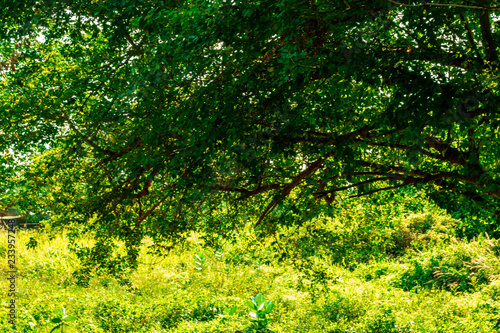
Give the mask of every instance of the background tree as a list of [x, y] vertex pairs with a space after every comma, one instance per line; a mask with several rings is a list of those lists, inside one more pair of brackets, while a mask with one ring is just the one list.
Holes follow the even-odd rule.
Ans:
[[[242, 219], [253, 218], [256, 225], [272, 226], [304, 220], [333, 203], [337, 192], [345, 192], [352, 197], [408, 186], [427, 185], [434, 191], [453, 191], [494, 209], [500, 200], [498, 109], [498, 5], [496, 1], [437, 3], [381, 1], [170, 1], [104, 0], [90, 1], [42, 1], [3, 2], [0, 34], [2, 59], [1, 120], [4, 187], [18, 168], [25, 192], [3, 199], [30, 209], [49, 209], [53, 225], [70, 221], [76, 231], [94, 230], [99, 244], [85, 255], [103, 257], [110, 253], [105, 244], [112, 235], [127, 240], [132, 266], [142, 237], [151, 236], [159, 246], [168, 247], [186, 231], [201, 228], [223, 232], [237, 226]], [[10, 152], [26, 157], [26, 165], [8, 159]]]

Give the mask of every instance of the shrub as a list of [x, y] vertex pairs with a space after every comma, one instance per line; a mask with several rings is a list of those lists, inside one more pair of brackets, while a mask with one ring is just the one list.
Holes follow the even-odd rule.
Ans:
[[359, 318], [365, 315], [366, 311], [364, 305], [357, 300], [352, 298], [349, 298], [339, 295], [338, 294], [336, 299], [328, 299], [325, 303], [322, 308], [322, 313], [323, 317], [332, 322], [349, 322], [354, 321]]
[[137, 328], [140, 318], [138, 313], [130, 305], [118, 302], [119, 301], [109, 300], [111, 301], [101, 302], [94, 308], [93, 313], [98, 326], [107, 332], [131, 332]]
[[190, 315], [190, 319], [193, 321], [209, 321], [214, 319], [221, 313], [220, 309], [214, 302], [202, 300], [199, 300], [196, 307], [191, 310]]
[[449, 242], [453, 237], [455, 233], [455, 227], [458, 221], [453, 219], [448, 216], [443, 216], [427, 213], [414, 214], [404, 219], [398, 220], [392, 235], [392, 241], [394, 248], [390, 251], [394, 254], [402, 254], [408, 249], [423, 250], [435, 246]]
[[403, 332], [397, 326], [395, 317], [391, 313], [391, 311], [386, 311], [379, 315], [374, 317], [371, 321], [369, 321], [366, 327], [366, 333], [392, 333]]
[[165, 309], [159, 313], [161, 327], [168, 329], [172, 329], [177, 327], [181, 322], [189, 318], [189, 310], [184, 307], [178, 305], [174, 305]]
[[198, 300], [195, 307], [193, 308], [180, 304], [162, 304], [158, 307], [156, 316], [159, 320], [161, 326], [166, 329], [172, 329], [177, 327], [181, 322], [186, 321], [202, 322], [214, 320], [221, 312], [220, 308], [214, 303], [210, 301]]
[[396, 284], [405, 290], [410, 290], [419, 287], [439, 288], [452, 291], [467, 291], [476, 290], [478, 286], [486, 284], [500, 276], [500, 262], [497, 256], [498, 250], [498, 241], [485, 238], [471, 243], [458, 242], [421, 254], [418, 259], [414, 259], [411, 263], [412, 267], [402, 274]]

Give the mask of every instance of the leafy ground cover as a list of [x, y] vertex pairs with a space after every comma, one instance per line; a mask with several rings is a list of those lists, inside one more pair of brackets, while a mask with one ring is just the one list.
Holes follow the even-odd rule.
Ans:
[[[85, 284], [75, 272], [81, 267], [65, 232], [54, 235], [25, 231], [17, 233], [18, 292], [17, 304], [18, 326], [12, 330], [5, 316], [0, 316], [0, 330], [7, 332], [48, 332], [52, 331], [77, 332], [327, 332], [498, 332], [500, 325], [500, 244], [486, 233], [468, 240], [456, 237], [462, 223], [431, 204], [421, 194], [373, 198], [347, 202], [334, 208], [334, 214], [319, 217], [300, 226], [284, 227], [269, 237], [259, 235], [247, 224], [234, 234], [234, 239], [208, 244], [203, 234], [191, 234], [188, 241], [162, 255], [149, 249], [150, 242], [144, 242], [141, 248], [138, 268], [130, 274], [104, 267], [92, 271], [90, 280]], [[6, 260], [2, 260], [1, 290], [7, 290]], [[0, 247], [2, 258], [6, 252], [6, 234], [2, 232]], [[116, 252], [120, 253], [124, 245], [116, 242]], [[79, 242], [90, 242], [90, 238], [84, 235]]]

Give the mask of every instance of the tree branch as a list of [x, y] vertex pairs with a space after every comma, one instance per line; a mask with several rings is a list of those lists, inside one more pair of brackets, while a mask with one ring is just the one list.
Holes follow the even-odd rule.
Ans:
[[243, 188], [223, 186], [217, 185], [211, 188], [214, 190], [229, 192], [235, 192], [242, 193], [243, 195], [235, 200], [239, 200], [238, 201], [246, 199], [250, 197], [264, 192], [273, 189], [279, 189], [283, 188], [283, 185], [277, 184], [270, 184], [272, 185], [267, 185], [258, 187], [252, 190], [248, 190]]
[[292, 181], [292, 182], [285, 187], [281, 195], [277, 198], [270, 202], [264, 211], [263, 211], [254, 227], [257, 227], [262, 221], [277, 205], [282, 199], [289, 195], [292, 190], [298, 185], [299, 185], [301, 181], [310, 175], [318, 170], [323, 164], [327, 157], [332, 156], [329, 153], [326, 157], [318, 159], [314, 162], [307, 168], [296, 176]]
[[96, 167], [101, 166], [99, 165], [105, 164], [111, 161], [115, 160], [131, 151], [136, 148], [142, 146], [143, 144], [142, 140], [139, 138], [135, 138], [128, 146], [121, 149], [120, 151], [116, 152], [111, 152], [110, 156], [99, 161], [95, 166]]
[[487, 10], [483, 10], [480, 15], [480, 25], [483, 45], [484, 45], [486, 56], [486, 60], [489, 62], [493, 62], [498, 60], [498, 55], [496, 51], [495, 45], [491, 30], [491, 26], [489, 13]]
[[69, 125], [72, 130], [74, 131], [81, 137], [83, 141], [93, 148], [102, 153], [110, 156], [116, 153], [112, 151], [111, 150], [102, 148], [91, 140], [77, 129], [73, 122], [67, 116], [66, 118], [65, 116], [61, 118], [66, 121]]
[[138, 56], [139, 55], [141, 58], [144, 57], [144, 53], [140, 47], [134, 42], [128, 33], [124, 35], [126, 36], [125, 37], [128, 42], [132, 47]]
[[472, 6], [468, 5], [452, 4], [429, 3], [424, 3], [416, 5], [413, 5], [401, 3], [393, 0], [385, 0], [387, 1], [394, 4], [406, 7], [423, 7], [428, 6], [433, 7], [431, 6], [438, 7], [453, 7], [460, 8], [473, 9], [488, 10], [492, 10], [494, 11], [500, 9], [500, 6], [477, 6], [479, 5]]
[[386, 187], [378, 189], [357, 195], [349, 196], [349, 198], [354, 198], [372, 194], [375, 193], [383, 191], [388, 190], [394, 189], [410, 185], [410, 183], [404, 183], [399, 185]]

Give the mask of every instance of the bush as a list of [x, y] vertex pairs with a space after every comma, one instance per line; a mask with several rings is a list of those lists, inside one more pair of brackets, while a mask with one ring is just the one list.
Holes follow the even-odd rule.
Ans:
[[198, 300], [195, 307], [191, 308], [180, 304], [170, 305], [172, 304], [163, 304], [158, 307], [157, 316], [162, 327], [168, 329], [176, 328], [181, 322], [186, 321], [202, 322], [206, 321], [210, 321], [216, 318], [221, 312], [219, 307], [217, 307], [215, 303], [202, 300]]
[[168, 329], [172, 329], [177, 327], [181, 322], [187, 320], [189, 317], [189, 313], [187, 309], [181, 306], [176, 305], [176, 306], [169, 307], [159, 313], [161, 327]]
[[365, 305], [353, 298], [348, 298], [338, 295], [336, 299], [328, 299], [323, 306], [321, 313], [323, 317], [332, 322], [338, 322], [342, 323], [354, 321], [359, 318], [365, 315], [366, 311], [364, 306]]
[[437, 211], [412, 214], [405, 218], [394, 218], [390, 219], [386, 216], [381, 216], [371, 210], [362, 209], [350, 215], [356, 217], [356, 221], [345, 221], [340, 213], [338, 219], [324, 216], [300, 227], [288, 228], [282, 228], [280, 236], [280, 247], [276, 247], [277, 253], [282, 247], [287, 255], [304, 260], [311, 257], [329, 257], [332, 261], [352, 270], [356, 268], [358, 264], [404, 255], [408, 250], [423, 250], [449, 243], [454, 238], [457, 221]]
[[430, 191], [429, 197], [440, 207], [446, 210], [451, 216], [459, 221], [457, 228], [457, 236], [461, 238], [465, 238], [470, 240], [486, 232], [496, 238], [500, 238], [500, 216], [497, 212], [498, 208], [487, 200], [481, 201], [470, 200], [464, 196], [452, 191]]
[[406, 250], [411, 249], [422, 250], [449, 242], [455, 236], [455, 227], [458, 221], [448, 216], [443, 216], [427, 213], [414, 214], [404, 219], [397, 221], [395, 228], [392, 235], [392, 240], [395, 247], [390, 251], [394, 254], [403, 254]]
[[144, 320], [137, 311], [132, 307], [135, 305], [123, 304], [117, 301], [109, 300], [111, 301], [102, 302], [98, 303], [93, 312], [95, 318], [98, 326], [107, 332], [133, 332]]
[[405, 290], [411, 290], [420, 287], [445, 289], [451, 291], [471, 291], [476, 290], [478, 286], [486, 284], [500, 276], [500, 262], [497, 256], [499, 246], [497, 241], [492, 239], [485, 238], [470, 243], [458, 242], [421, 254], [418, 259], [414, 259], [411, 263], [412, 267], [402, 274], [396, 284]]
[[373, 320], [369, 321], [366, 327], [366, 333], [393, 333], [402, 332], [402, 330], [397, 327], [395, 317], [391, 313], [391, 311], [387, 311], [375, 317]]

